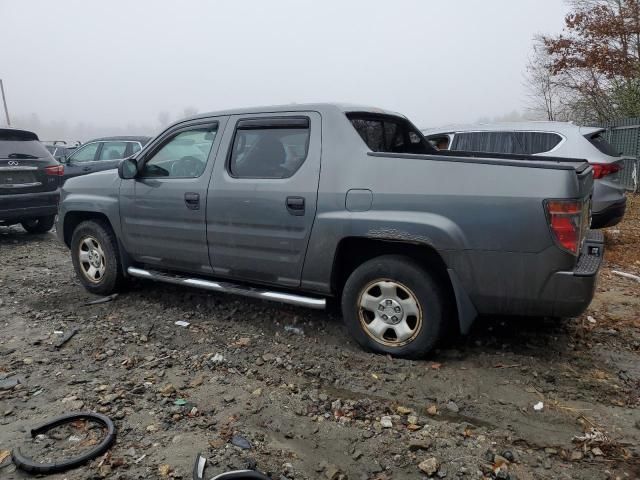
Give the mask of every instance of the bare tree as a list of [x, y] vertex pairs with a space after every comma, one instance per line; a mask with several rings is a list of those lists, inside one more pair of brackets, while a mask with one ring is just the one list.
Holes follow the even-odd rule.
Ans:
[[535, 115], [551, 121], [558, 120], [567, 120], [566, 115], [566, 111], [562, 108], [561, 99], [563, 94], [562, 88], [558, 83], [551, 71], [551, 60], [544, 44], [541, 38], [537, 38], [534, 44], [533, 53], [529, 60], [526, 70], [525, 85], [528, 91], [529, 101], [529, 110]]

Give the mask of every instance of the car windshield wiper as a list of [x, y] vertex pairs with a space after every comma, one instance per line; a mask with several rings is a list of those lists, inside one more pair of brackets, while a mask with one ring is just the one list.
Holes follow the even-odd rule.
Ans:
[[16, 159], [38, 159], [38, 157], [33, 155], [22, 153], [12, 153], [7, 156], [7, 158]]

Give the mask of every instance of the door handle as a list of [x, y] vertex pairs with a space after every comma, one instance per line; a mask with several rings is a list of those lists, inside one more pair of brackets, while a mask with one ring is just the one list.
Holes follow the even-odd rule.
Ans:
[[86, 166], [81, 169], [86, 172], [91, 170], [91, 167]]
[[192, 192], [188, 192], [184, 194], [184, 198], [187, 208], [191, 209], [192, 210], [199, 210], [200, 204], [199, 205], [200, 199], [200, 195], [197, 193]]
[[290, 196], [286, 200], [287, 211], [288, 210], [290, 214], [297, 216], [301, 216], [305, 214], [305, 201], [304, 197]]

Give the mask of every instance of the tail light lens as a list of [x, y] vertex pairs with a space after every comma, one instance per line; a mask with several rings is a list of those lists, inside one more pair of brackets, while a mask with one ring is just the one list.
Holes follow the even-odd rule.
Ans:
[[585, 218], [583, 210], [583, 202], [574, 200], [545, 200], [544, 204], [550, 228], [557, 245], [564, 250], [574, 255], [578, 255], [580, 248]]
[[52, 165], [54, 166], [49, 166], [45, 167], [45, 170], [47, 175], [56, 176], [63, 176], [64, 174], [64, 165]]
[[593, 169], [593, 173], [594, 179], [600, 179], [620, 171], [622, 167], [619, 163], [610, 163], [606, 164], [600, 163], [592, 163], [591, 165]]

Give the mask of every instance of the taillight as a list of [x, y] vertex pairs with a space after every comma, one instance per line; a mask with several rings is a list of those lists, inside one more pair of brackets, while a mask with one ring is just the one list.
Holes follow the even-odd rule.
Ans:
[[556, 242], [561, 248], [577, 256], [580, 249], [582, 230], [583, 214], [582, 210], [583, 206], [582, 202], [574, 200], [545, 200], [544, 204], [550, 228]]
[[593, 173], [594, 179], [600, 179], [604, 177], [620, 171], [622, 167], [619, 163], [610, 163], [606, 164], [600, 163], [590, 163], [593, 169]]
[[58, 176], [63, 176], [64, 174], [64, 165], [52, 165], [54, 166], [49, 166], [45, 167], [45, 170], [47, 175]]

